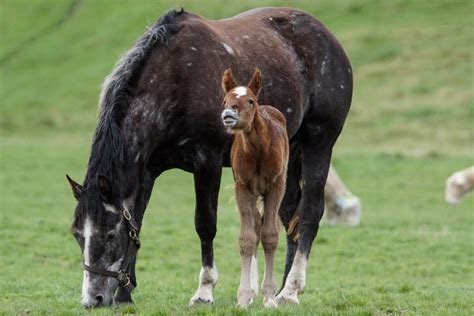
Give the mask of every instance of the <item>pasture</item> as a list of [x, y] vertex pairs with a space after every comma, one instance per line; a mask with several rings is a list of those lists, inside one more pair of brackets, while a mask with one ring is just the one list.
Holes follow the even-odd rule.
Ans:
[[[470, 195], [456, 208], [444, 203], [444, 181], [452, 172], [473, 164], [474, 158], [474, 26], [472, 1], [374, 1], [323, 0], [319, 1], [293, 1], [291, 5], [311, 13], [322, 21], [338, 38], [346, 50], [354, 68], [354, 95], [351, 112], [334, 152], [333, 163], [350, 189], [363, 200], [362, 225], [352, 228], [322, 226], [309, 260], [306, 288], [299, 306], [283, 306], [271, 311], [263, 309], [261, 298], [246, 312], [235, 307], [240, 268], [238, 245], [239, 219], [233, 197], [231, 169], [225, 169], [221, 187], [215, 255], [220, 278], [214, 292], [215, 305], [188, 308], [188, 301], [196, 289], [200, 264], [199, 239], [194, 230], [194, 191], [190, 174], [177, 170], [167, 172], [158, 179], [146, 213], [141, 235], [142, 244], [137, 261], [138, 286], [134, 295], [136, 305], [94, 310], [90, 314], [156, 314], [160, 315], [329, 314], [412, 314], [473, 315], [474, 273], [474, 195]], [[85, 312], [80, 304], [82, 275], [80, 250], [69, 231], [75, 203], [65, 178], [66, 172], [81, 182], [84, 175], [96, 120], [100, 85], [120, 55], [130, 47], [148, 25], [170, 8], [184, 6], [186, 10], [212, 18], [225, 18], [256, 6], [291, 6], [286, 1], [240, 1], [224, 5], [219, 1], [129, 1], [26, 1], [2, 0], [0, 4], [0, 168], [0, 314], [77, 314]], [[276, 275], [279, 283], [283, 272], [285, 241], [282, 230], [276, 258]], [[260, 254], [260, 278], [263, 274], [263, 258]]]

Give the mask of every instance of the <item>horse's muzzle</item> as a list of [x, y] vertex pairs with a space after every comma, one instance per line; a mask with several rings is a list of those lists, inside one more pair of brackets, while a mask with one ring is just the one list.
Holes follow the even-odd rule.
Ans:
[[238, 121], [238, 114], [236, 110], [230, 109], [226, 109], [222, 112], [221, 117], [222, 121], [225, 127], [230, 128], [231, 128], [237, 125]]

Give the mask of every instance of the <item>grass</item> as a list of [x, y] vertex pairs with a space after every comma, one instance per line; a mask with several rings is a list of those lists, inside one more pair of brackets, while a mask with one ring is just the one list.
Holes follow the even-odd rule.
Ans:
[[[113, 309], [93, 310], [90, 314], [219, 314], [304, 314], [406, 314], [473, 315], [472, 296], [474, 289], [473, 223], [474, 195], [468, 196], [459, 207], [449, 207], [443, 202], [444, 180], [454, 171], [473, 164], [474, 108], [474, 64], [473, 1], [335, 1], [293, 1], [291, 5], [312, 13], [323, 21], [343, 43], [354, 65], [355, 87], [353, 106], [342, 136], [336, 147], [334, 164], [350, 188], [363, 200], [363, 222], [358, 228], [322, 227], [312, 252], [308, 270], [307, 288], [299, 306], [283, 306], [275, 311], [265, 311], [260, 300], [246, 312], [235, 308], [239, 271], [237, 240], [239, 225], [231, 188], [233, 181], [229, 170], [225, 170], [221, 190], [215, 250], [220, 279], [215, 291], [216, 304], [191, 309], [187, 304], [197, 285], [200, 258], [199, 243], [193, 224], [194, 194], [191, 175], [177, 170], [167, 172], [158, 179], [144, 222], [138, 265], [139, 286], [135, 294], [136, 305]], [[0, 314], [80, 314], [84, 312], [79, 303], [82, 278], [80, 250], [69, 232], [74, 202], [64, 177], [66, 172], [78, 179], [84, 176], [95, 120], [100, 84], [120, 54], [130, 47], [144, 29], [168, 8], [184, 5], [186, 9], [213, 18], [223, 18], [255, 6], [288, 5], [283, 1], [240, 1], [226, 4], [213, 0], [204, 2], [186, 1], [82, 1], [72, 16], [59, 27], [54, 27], [70, 7], [71, 1], [24, 1], [2, 0], [0, 4], [0, 60], [19, 47], [18, 53], [0, 64]], [[277, 276], [283, 273], [284, 243], [282, 238], [277, 256]]]

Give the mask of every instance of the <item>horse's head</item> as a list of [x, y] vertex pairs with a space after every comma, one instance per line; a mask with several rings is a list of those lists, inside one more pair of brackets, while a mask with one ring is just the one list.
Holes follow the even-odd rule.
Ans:
[[113, 295], [119, 284], [116, 276], [106, 276], [100, 272], [106, 271], [115, 272], [125, 269], [129, 259], [125, 258], [130, 246], [130, 240], [128, 222], [123, 214], [124, 210], [129, 215], [126, 205], [118, 205], [118, 200], [110, 182], [106, 177], [98, 176], [83, 187], [67, 176], [75, 197], [78, 202], [71, 230], [82, 251], [84, 267], [82, 294], [82, 303], [84, 307], [95, 307], [113, 304]]
[[233, 133], [239, 130], [248, 130], [250, 127], [258, 107], [257, 99], [261, 86], [261, 73], [259, 69], [256, 69], [252, 78], [247, 87], [243, 86], [237, 86], [233, 78], [231, 70], [227, 68], [222, 79], [222, 87], [225, 93], [225, 95], [223, 103], [224, 109], [221, 115], [222, 121], [228, 132]]

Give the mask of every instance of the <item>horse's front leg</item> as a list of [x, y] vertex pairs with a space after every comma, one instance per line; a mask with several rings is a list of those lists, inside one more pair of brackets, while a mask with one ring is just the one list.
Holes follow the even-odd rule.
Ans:
[[216, 267], [214, 263], [213, 244], [213, 240], [216, 234], [217, 210], [218, 197], [220, 185], [222, 168], [222, 157], [220, 156], [213, 159], [207, 159], [205, 164], [194, 172], [194, 182], [196, 197], [195, 220], [195, 228], [200, 238], [201, 244], [202, 266], [199, 277], [199, 287], [190, 301], [190, 305], [202, 303], [213, 303], [213, 289], [218, 279], [218, 275]]

